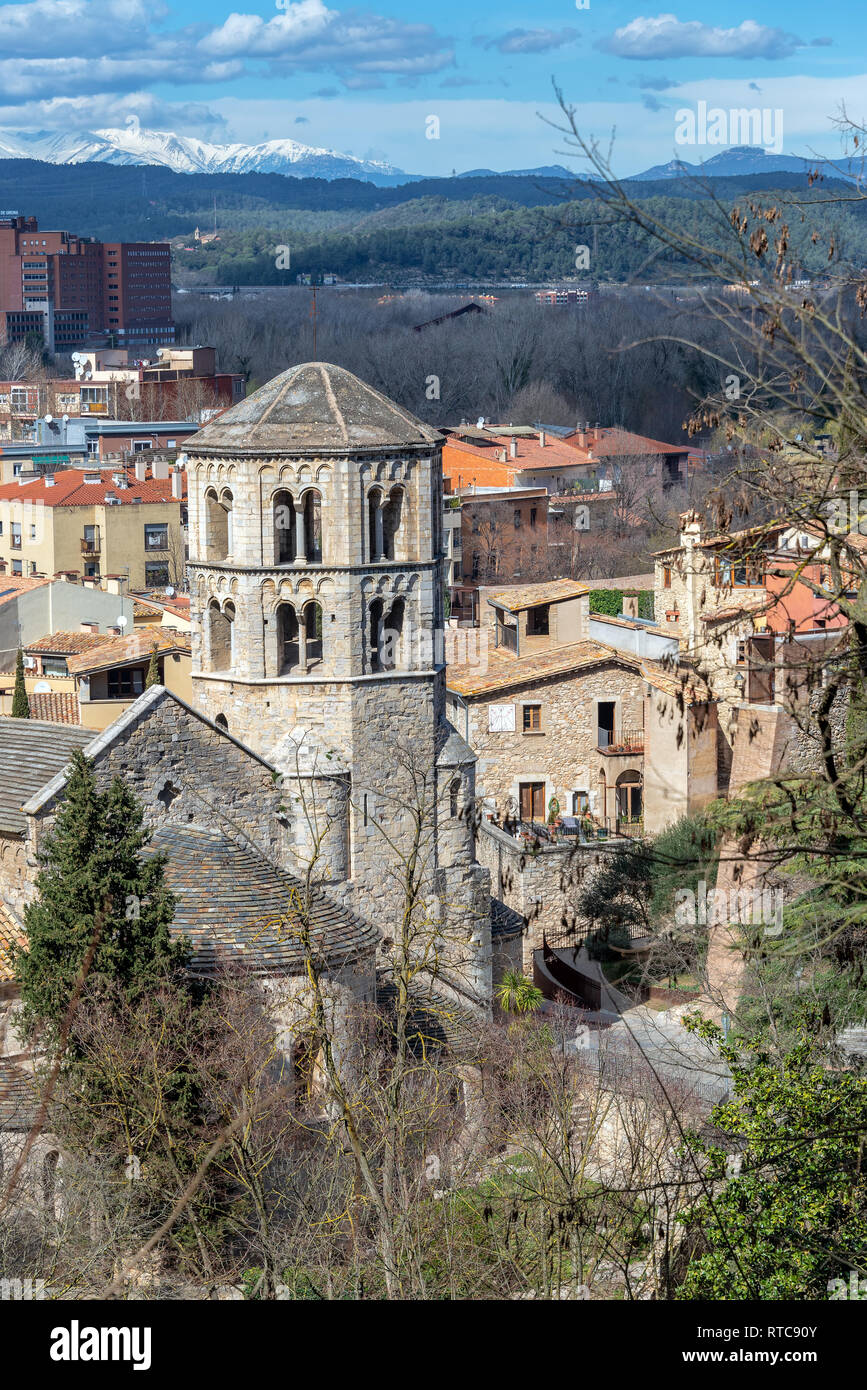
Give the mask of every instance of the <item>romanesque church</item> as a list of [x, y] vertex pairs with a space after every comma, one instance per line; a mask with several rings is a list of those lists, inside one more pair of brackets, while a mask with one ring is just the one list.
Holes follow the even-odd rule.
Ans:
[[[33, 895], [40, 847], [63, 795], [68, 757], [82, 746], [102, 781], [122, 774], [144, 805], [154, 847], [167, 851], [167, 879], [178, 900], [174, 929], [193, 942], [192, 969], [204, 974], [239, 961], [276, 988], [302, 979], [303, 964], [290, 907], [306, 874], [313, 880], [312, 933], [320, 965], [338, 988], [371, 1000], [388, 978], [389, 955], [406, 916], [408, 871], [411, 867], [410, 931], [427, 944], [419, 987], [465, 1018], [488, 1016], [497, 975], [518, 958], [523, 919], [491, 898], [490, 875], [475, 859], [475, 755], [446, 719], [442, 653], [443, 599], [440, 440], [438, 434], [348, 372], [327, 363], [293, 367], [198, 432], [187, 444], [190, 524], [189, 574], [195, 629], [191, 707], [158, 685], [149, 689], [104, 733], [33, 721], [0, 719], [0, 988], [15, 996], [3, 944], [21, 938], [24, 905]], [[281, 1004], [280, 1016], [291, 1039], [293, 1011]]]

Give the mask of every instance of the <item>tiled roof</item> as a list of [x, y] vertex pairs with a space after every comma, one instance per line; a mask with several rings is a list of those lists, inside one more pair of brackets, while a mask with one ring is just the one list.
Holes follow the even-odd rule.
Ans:
[[29, 653], [63, 655], [78, 654], [92, 649], [110, 640], [110, 635], [103, 633], [59, 631], [27, 644], [25, 651]]
[[671, 633], [645, 620], [638, 620], [622, 616], [590, 611], [589, 617], [591, 622], [598, 622], [613, 626], [627, 629], [644, 631], [654, 635], [659, 635], [669, 637], [674, 636]]
[[[409, 988], [410, 1007], [407, 1019], [407, 1041], [410, 1048], [416, 1055], [429, 1055], [446, 1049], [465, 1060], [481, 1060], [484, 1024], [482, 1018], [467, 1006], [460, 1004], [432, 981], [425, 985], [417, 976]], [[394, 1013], [397, 991], [392, 981], [384, 976], [378, 976], [376, 988], [376, 1003], [388, 1019]]]
[[515, 612], [530, 608], [540, 604], [555, 602], [582, 596], [589, 591], [584, 583], [566, 579], [558, 579], [553, 581], [521, 586], [510, 586], [485, 595], [487, 599], [510, 612]]
[[[242, 849], [219, 832], [192, 826], [166, 825], [157, 829], [149, 847], [167, 852], [166, 880], [178, 900], [172, 931], [188, 936], [193, 946], [192, 971], [204, 975], [212, 974], [222, 966], [240, 962], [256, 973], [299, 973], [303, 967], [303, 958], [293, 921], [293, 904], [302, 890], [299, 880], [269, 863], [252, 848]], [[312, 933], [317, 951], [324, 962], [337, 963], [373, 950], [376, 938], [375, 929], [316, 889], [313, 894]]]
[[615, 427], [606, 427], [599, 430], [599, 437], [595, 439], [593, 430], [585, 432], [585, 447], [579, 444], [579, 433], [577, 429], [565, 438], [575, 453], [592, 453], [594, 457], [620, 457], [630, 455], [642, 456], [679, 454], [689, 452], [697, 452], [687, 443], [674, 445], [640, 435]]
[[32, 693], [28, 696], [31, 718], [37, 720], [77, 726], [81, 724], [80, 711], [77, 697], [74, 692], [51, 691], [44, 693]]
[[9, 576], [0, 574], [0, 606], [14, 601], [21, 594], [35, 588], [43, 586], [50, 581], [46, 578], [42, 578], [18, 576]]
[[636, 658], [601, 643], [586, 641], [535, 652], [526, 656], [516, 657], [499, 649], [488, 649], [486, 670], [482, 665], [451, 666], [447, 667], [447, 687], [464, 696], [482, 695], [504, 689], [530, 684], [546, 678], [565, 674], [601, 664], [613, 662], [638, 671], [639, 664]]
[[498, 937], [514, 936], [522, 934], [527, 924], [527, 919], [502, 901], [492, 896], [491, 901], [491, 921], [492, 935]]
[[23, 931], [4, 903], [0, 902], [0, 984], [7, 983], [15, 978], [12, 965], [13, 947], [25, 945], [25, 937]]
[[121, 637], [115, 637], [105, 642], [95, 650], [72, 656], [67, 663], [70, 673], [78, 675], [149, 658], [155, 646], [159, 655], [175, 651], [191, 653], [191, 634], [179, 632], [172, 628], [156, 628], [148, 627]]
[[[50, 507], [66, 507], [103, 505], [107, 493], [112, 493], [125, 505], [138, 501], [144, 503], [173, 502], [179, 506], [178, 499], [173, 498], [171, 479], [148, 479], [142, 482], [136, 480], [133, 468], [124, 468], [64, 469], [50, 475], [55, 481], [46, 487], [45, 477], [23, 484], [16, 482], [0, 486], [0, 501], [38, 501]], [[112, 480], [112, 471], [126, 473], [128, 486], [119, 488]], [[98, 473], [99, 482], [85, 483], [85, 477], [96, 477]], [[186, 472], [182, 471], [182, 478], [186, 489]]]
[[37, 1116], [39, 1105], [39, 1101], [35, 1079], [32, 1074], [8, 1058], [0, 1058], [0, 1130], [22, 1131], [30, 1129]]
[[22, 835], [26, 827], [26, 819], [20, 807], [65, 767], [74, 749], [84, 747], [96, 738], [95, 730], [45, 721], [0, 717], [0, 830]]
[[702, 678], [686, 667], [648, 660], [641, 660], [641, 674], [654, 689], [681, 699], [686, 705], [706, 702], [710, 696], [709, 688]]
[[635, 590], [650, 591], [654, 589], [655, 579], [654, 572], [642, 574], [614, 577], [603, 579], [588, 580], [583, 581], [589, 590], [612, 589], [628, 592]]

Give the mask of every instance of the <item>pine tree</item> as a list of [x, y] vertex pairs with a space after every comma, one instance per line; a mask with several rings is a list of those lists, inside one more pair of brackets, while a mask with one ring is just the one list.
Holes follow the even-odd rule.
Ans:
[[145, 685], [145, 690], [160, 683], [160, 678], [158, 662], [158, 648], [155, 642], [151, 650], [150, 660]]
[[31, 715], [24, 677], [23, 650], [19, 645], [16, 661], [15, 679], [11, 715], [15, 718], [22, 718], [29, 719]]
[[122, 780], [116, 777], [104, 793], [98, 790], [92, 763], [77, 749], [71, 759], [71, 772], [53, 830], [47, 835], [37, 882], [38, 898], [26, 908], [24, 917], [28, 946], [17, 956], [17, 973], [21, 984], [25, 1027], [46, 1023], [56, 1031], [62, 1023], [80, 971], [95, 937], [97, 942], [88, 974], [88, 990], [98, 986], [100, 980], [113, 981], [133, 1004], [169, 972], [187, 961], [187, 945], [172, 941], [169, 931], [176, 902], [164, 883], [165, 855], [143, 856], [142, 851], [149, 838], [140, 804]]

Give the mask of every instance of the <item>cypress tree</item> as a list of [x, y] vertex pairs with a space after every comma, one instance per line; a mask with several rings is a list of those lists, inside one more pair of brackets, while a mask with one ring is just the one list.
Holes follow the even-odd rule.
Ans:
[[38, 898], [26, 908], [24, 918], [28, 946], [17, 954], [16, 967], [21, 986], [26, 1028], [46, 1023], [56, 1032], [63, 1020], [81, 968], [95, 937], [97, 942], [88, 976], [88, 988], [98, 987], [99, 980], [113, 981], [133, 1004], [170, 970], [184, 965], [188, 948], [169, 936], [176, 901], [164, 882], [165, 855], [143, 856], [142, 851], [149, 838], [140, 804], [122, 780], [116, 777], [104, 793], [98, 790], [92, 763], [77, 749], [73, 755], [65, 795], [41, 856], [43, 866], [36, 880]]
[[149, 688], [160, 683], [160, 679], [158, 663], [158, 648], [155, 642], [151, 651], [150, 661], [146, 678], [145, 689]]
[[17, 652], [14, 689], [11, 713], [12, 717], [29, 719], [31, 715], [25, 683], [24, 673], [23, 652], [20, 645]]

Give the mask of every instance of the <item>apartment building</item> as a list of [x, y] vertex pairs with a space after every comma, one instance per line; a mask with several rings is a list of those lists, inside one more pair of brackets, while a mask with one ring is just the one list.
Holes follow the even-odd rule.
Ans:
[[50, 352], [65, 353], [96, 338], [138, 348], [175, 342], [171, 306], [170, 247], [162, 243], [105, 243], [69, 232], [40, 229], [34, 217], [14, 215], [0, 218], [0, 339], [6, 343], [38, 334]]
[[129, 591], [169, 585], [183, 586], [185, 571], [186, 474], [157, 459], [151, 466], [140, 458], [133, 467], [119, 465], [116, 469], [73, 468], [0, 486], [0, 576], [55, 576], [61, 573], [96, 582], [108, 575], [122, 576]]

